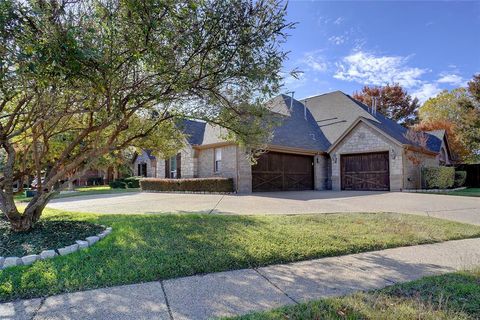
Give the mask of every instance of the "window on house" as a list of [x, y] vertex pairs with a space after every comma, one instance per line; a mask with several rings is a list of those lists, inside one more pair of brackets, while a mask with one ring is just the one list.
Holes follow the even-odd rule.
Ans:
[[147, 164], [145, 163], [141, 163], [137, 165], [138, 172], [138, 176], [147, 177]]
[[221, 148], [218, 148], [214, 149], [214, 171], [216, 172], [220, 172], [221, 170], [222, 152]]
[[174, 156], [170, 158], [169, 163], [170, 173], [169, 177], [172, 178], [177, 178], [177, 158], [178, 157]]

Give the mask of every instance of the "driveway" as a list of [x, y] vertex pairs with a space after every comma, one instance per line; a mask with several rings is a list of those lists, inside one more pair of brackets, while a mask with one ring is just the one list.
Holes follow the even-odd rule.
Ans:
[[480, 198], [443, 195], [393, 192], [304, 191], [302, 192], [285, 192], [257, 193], [246, 195], [188, 194], [170, 193], [152, 193], [144, 192], [120, 194], [82, 196], [53, 200], [48, 207], [71, 211], [113, 214], [124, 214], [193, 213], [252, 214], [294, 214], [317, 213], [350, 212], [393, 212], [418, 214], [471, 223], [480, 225]]

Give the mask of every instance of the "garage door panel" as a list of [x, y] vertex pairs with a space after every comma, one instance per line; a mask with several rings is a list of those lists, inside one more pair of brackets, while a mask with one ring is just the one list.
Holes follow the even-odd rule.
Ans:
[[313, 179], [313, 157], [306, 156], [271, 152], [263, 154], [257, 161], [257, 165], [252, 166], [252, 191], [282, 191], [305, 190], [310, 190], [314, 188]]
[[379, 153], [355, 154], [341, 156], [341, 184], [342, 190], [372, 190], [385, 191], [389, 190], [389, 161], [388, 152], [383, 152]]

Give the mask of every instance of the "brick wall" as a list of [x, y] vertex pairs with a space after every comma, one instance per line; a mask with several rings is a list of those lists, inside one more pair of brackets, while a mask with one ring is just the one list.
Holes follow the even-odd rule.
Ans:
[[[195, 150], [189, 145], [180, 150], [181, 156], [181, 178], [192, 178], [197, 176], [196, 168], [196, 164], [197, 160], [195, 158]], [[157, 159], [157, 176], [155, 177], [161, 178], [165, 178], [165, 159]]]

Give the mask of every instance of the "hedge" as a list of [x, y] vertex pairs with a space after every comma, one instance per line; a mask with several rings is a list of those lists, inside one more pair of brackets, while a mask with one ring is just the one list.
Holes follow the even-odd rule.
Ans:
[[466, 181], [467, 176], [467, 172], [465, 171], [457, 171], [455, 172], [454, 183], [454, 187], [456, 188], [464, 186], [464, 185]]
[[454, 167], [448, 167], [441, 166], [437, 167], [426, 167], [422, 169], [422, 173], [423, 179], [425, 186], [425, 188], [430, 189], [445, 189], [450, 188], [454, 185], [455, 171]]
[[140, 179], [143, 177], [127, 177], [129, 178], [119, 179], [115, 180], [109, 183], [109, 186], [114, 189], [121, 188], [121, 189], [132, 188], [140, 188]]
[[209, 192], [230, 193], [234, 191], [233, 184], [233, 179], [229, 178], [204, 178], [182, 179], [166, 179], [150, 178], [140, 179], [141, 189], [145, 191], [177, 191], [200, 192]]

